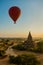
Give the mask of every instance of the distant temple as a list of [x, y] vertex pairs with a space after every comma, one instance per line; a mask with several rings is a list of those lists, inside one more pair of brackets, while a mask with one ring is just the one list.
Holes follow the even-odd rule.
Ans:
[[24, 41], [24, 46], [26, 47], [33, 48], [34, 46], [34, 42], [32, 38], [30, 31], [26, 41]]

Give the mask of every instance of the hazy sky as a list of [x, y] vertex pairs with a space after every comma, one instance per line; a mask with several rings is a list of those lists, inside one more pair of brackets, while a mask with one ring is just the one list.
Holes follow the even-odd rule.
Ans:
[[[43, 36], [43, 0], [0, 0], [0, 37], [27, 37], [27, 36], [30, 30], [32, 34], [32, 36], [37, 36], [35, 37], [39, 36]], [[21, 15], [17, 21], [17, 22], [15, 25], [12, 19], [10, 17], [8, 13], [9, 8], [13, 6], [18, 6], [21, 10]]]

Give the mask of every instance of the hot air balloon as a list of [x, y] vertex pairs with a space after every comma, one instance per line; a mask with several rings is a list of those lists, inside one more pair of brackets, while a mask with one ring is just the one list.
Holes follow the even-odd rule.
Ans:
[[9, 11], [9, 15], [12, 19], [14, 22], [15, 24], [16, 22], [19, 17], [21, 13], [21, 11], [19, 7], [15, 6], [14, 6], [10, 8]]

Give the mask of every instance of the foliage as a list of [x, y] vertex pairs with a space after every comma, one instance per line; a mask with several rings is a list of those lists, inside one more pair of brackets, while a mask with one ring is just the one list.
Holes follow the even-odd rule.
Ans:
[[29, 46], [27, 47], [22, 44], [19, 44], [12, 47], [12, 49], [15, 49], [23, 51], [23, 50], [30, 51], [37, 53], [43, 53], [43, 41], [39, 41], [37, 44], [37, 46], [32, 48], [30, 47], [29, 49]]
[[3, 56], [4, 56], [5, 52], [4, 50], [0, 50], [0, 57]]
[[41, 41], [37, 43], [38, 49], [37, 48], [38, 52], [43, 53], [43, 41]]
[[22, 50], [26, 50], [26, 48], [21, 44], [19, 44], [14, 46], [13, 45], [12, 49]]
[[35, 56], [31, 54], [27, 55], [20, 55], [16, 57], [12, 56], [9, 56], [9, 62], [14, 64], [21, 65], [40, 65], [40, 63], [37, 59], [36, 56]]

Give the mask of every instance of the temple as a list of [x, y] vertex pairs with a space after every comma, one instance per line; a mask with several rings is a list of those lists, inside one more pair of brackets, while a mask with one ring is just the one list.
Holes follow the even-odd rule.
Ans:
[[33, 48], [34, 47], [34, 43], [31, 33], [29, 32], [28, 36], [26, 40], [27, 41], [24, 41], [25, 48], [26, 47]]

